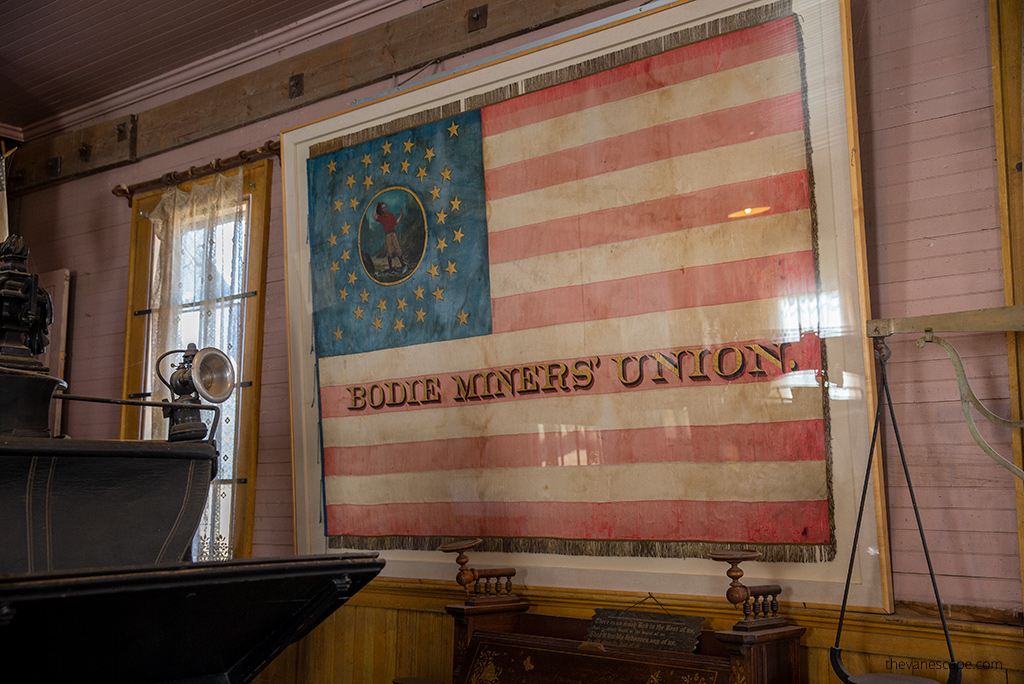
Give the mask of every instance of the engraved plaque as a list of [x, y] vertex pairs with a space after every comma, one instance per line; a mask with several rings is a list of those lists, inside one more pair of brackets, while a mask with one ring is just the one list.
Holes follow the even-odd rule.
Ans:
[[596, 609], [585, 641], [637, 648], [673, 651], [683, 653], [694, 653], [705, 618], [698, 616], [674, 615], [626, 610]]

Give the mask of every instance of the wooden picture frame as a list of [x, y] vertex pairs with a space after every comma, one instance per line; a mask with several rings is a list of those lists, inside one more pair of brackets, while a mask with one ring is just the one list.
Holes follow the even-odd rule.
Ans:
[[[599, 75], [648, 68], [644, 60], [688, 48], [703, 55], [705, 40], [746, 40], [742, 33], [783, 22], [793, 36], [799, 66], [795, 68], [802, 95], [794, 102], [800, 116], [800, 164], [806, 164], [813, 226], [814, 296], [787, 300], [798, 309], [808, 300], [814, 309], [815, 343], [828, 350], [820, 355], [820, 367], [784, 360], [782, 348], [756, 335], [727, 337], [720, 347], [705, 347], [720, 381], [738, 377], [747, 352], [747, 371], [783, 374], [801, 368], [810, 372], [791, 375], [788, 381], [798, 383], [781, 392], [801, 392], [800, 381], [811, 385], [821, 396], [825, 440], [808, 459], [827, 469], [827, 490], [818, 490], [816, 510], [828, 509], [827, 523], [814, 517], [813, 524], [828, 526], [827, 540], [810, 546], [765, 544], [766, 557], [772, 561], [750, 564], [747, 577], [765, 578], [786, 587], [786, 599], [810, 604], [839, 604], [849, 562], [851, 540], [870, 439], [873, 406], [873, 361], [863, 322], [869, 319], [847, 2], [820, 0], [769, 3], [730, 0], [653, 3], [554, 38], [549, 38], [377, 96], [343, 112], [282, 133], [296, 530], [299, 553], [328, 553], [352, 544], [377, 543], [388, 563], [384, 576], [448, 579], [446, 560], [431, 547], [446, 534], [458, 536], [469, 509], [454, 507], [456, 513], [446, 518], [452, 532], [439, 525], [408, 548], [401, 548], [409, 537], [382, 532], [372, 539], [355, 533], [347, 536], [327, 533], [340, 509], [350, 516], [361, 511], [330, 507], [361, 499], [366, 481], [352, 480], [353, 487], [333, 478], [351, 462], [403, 459], [401, 450], [392, 449], [386, 456], [375, 444], [390, 441], [421, 444], [411, 437], [401, 411], [420, 408], [424, 398], [437, 398], [444, 411], [499, 398], [498, 372], [515, 364], [558, 364], [567, 372], [545, 380], [555, 395], [574, 389], [591, 390], [591, 380], [611, 382], [609, 394], [641, 381], [645, 356], [652, 364], [647, 380], [657, 382], [670, 364], [665, 355], [666, 345], [620, 346], [612, 352], [584, 344], [577, 353], [566, 345], [536, 352], [536, 359], [521, 355], [510, 361], [493, 353], [501, 322], [493, 329], [469, 331], [456, 324], [427, 340], [398, 337], [409, 324], [400, 320], [413, 295], [388, 299], [367, 278], [384, 288], [419, 274], [430, 283], [435, 277], [443, 278], [441, 270], [426, 277], [427, 263], [444, 265], [441, 234], [430, 233], [407, 264], [395, 253], [402, 251], [376, 244], [373, 255], [362, 249], [362, 236], [379, 229], [367, 206], [402, 203], [395, 221], [419, 211], [397, 196], [384, 198], [381, 192], [395, 192], [385, 158], [393, 144], [455, 137], [460, 126], [475, 131], [473, 119], [460, 119], [465, 114], [521, 95], [543, 100], [546, 87], [572, 87], [571, 84], [592, 76], [614, 80], [617, 77]], [[722, 567], [705, 558], [709, 548], [738, 548], [756, 542], [752, 531], [748, 539], [633, 539], [631, 543], [565, 539], [552, 532], [492, 539], [491, 553], [479, 554], [482, 563], [514, 564], [526, 585], [654, 591], [689, 595], [719, 595]], [[877, 467], [855, 558], [850, 604], [875, 609], [892, 609], [883, 492]], [[502, 278], [493, 255], [506, 248], [493, 237], [507, 215], [530, 212], [533, 208], [518, 205], [514, 212], [494, 199], [496, 177], [488, 176], [486, 228], [491, 243], [490, 283]], [[741, 476], [732, 484], [713, 478], [700, 484], [726, 505], [734, 498], [738, 510], [762, 483], [759, 477]], [[449, 481], [462, 482], [457, 475], [417, 476], [408, 482], [388, 481], [388, 486], [435, 491]], [[460, 204], [422, 210], [423, 222], [443, 225], [447, 216], [461, 212]], [[690, 338], [664, 343], [678, 352], [676, 359], [705, 357]], [[736, 162], [736, 166], [763, 163], [782, 166], [768, 147]], [[492, 421], [517, 414], [505, 395], [485, 415]], [[645, 405], [648, 416], [657, 407], [678, 415], [683, 409], [665, 394]], [[408, 502], [397, 494], [395, 501], [375, 500], [364, 510], [393, 513]], [[382, 411], [372, 429], [369, 421], [341, 423], [339, 419]], [[518, 271], [512, 280], [542, 279], [552, 270]], [[376, 332], [360, 332], [357, 309], [373, 321]], [[442, 432], [435, 439], [447, 454], [456, 432]], [[462, 393], [451, 400], [442, 386], [461, 379]], [[444, 179], [424, 186], [422, 197], [447, 189]], [[435, 356], [477, 357], [488, 361], [435, 362]], [[455, 311], [468, 320], [487, 315], [467, 306]], [[506, 482], [470, 483], [479, 490], [505, 488]], [[575, 487], [571, 479], [554, 479], [554, 500], [559, 496], [559, 487]], [[362, 452], [344, 451], [365, 431]], [[508, 303], [491, 289], [492, 306], [500, 309]], [[482, 481], [492, 476], [488, 462], [475, 472]], [[352, 169], [363, 162], [368, 173], [358, 182]], [[532, 311], [549, 290], [517, 310]], [[375, 143], [385, 149], [373, 160], [367, 146]], [[715, 156], [707, 174], [727, 164]], [[574, 446], [574, 465], [588, 451]], [[762, 42], [755, 52], [778, 42], [775, 36]], [[770, 278], [760, 265], [751, 278]], [[437, 155], [448, 148], [423, 144]], [[570, 388], [570, 369], [577, 369], [576, 384]], [[794, 477], [786, 474], [779, 481], [784, 489]], [[755, 412], [764, 410], [764, 400], [752, 402]], [[490, 311], [492, 322], [500, 320], [501, 310]], [[471, 382], [486, 383], [475, 390], [465, 391]], [[538, 174], [536, 168], [525, 175], [527, 184]], [[363, 296], [363, 303], [350, 304], [348, 297]], [[651, 475], [643, 484], [664, 485]], [[523, 137], [512, 147], [525, 147], [530, 141]], [[527, 506], [521, 519], [528, 521], [533, 508]], [[734, 133], [745, 124], [723, 126]], [[492, 372], [498, 386], [485, 385]], [[742, 279], [719, 276], [724, 284]], [[386, 464], [375, 475], [389, 476]], [[346, 179], [351, 198], [341, 192]], [[449, 278], [458, 272], [450, 260]], [[641, 401], [634, 393], [624, 403]], [[819, 346], [808, 353], [817, 360]], [[417, 406], [409, 407], [410, 390]], [[733, 472], [728, 464], [717, 472]], [[646, 254], [664, 253], [648, 247]], [[403, 385], [401, 402], [395, 392]], [[713, 517], [703, 509], [696, 515]], [[717, 92], [717, 84], [705, 92]]]

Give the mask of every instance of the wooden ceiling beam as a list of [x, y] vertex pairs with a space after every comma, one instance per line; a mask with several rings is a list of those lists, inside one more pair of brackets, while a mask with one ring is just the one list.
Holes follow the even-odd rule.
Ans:
[[[8, 192], [15, 195], [149, 157], [398, 76], [411, 73], [425, 66], [616, 4], [622, 0], [483, 0], [443, 0], [415, 12], [375, 26], [332, 43], [128, 117], [55, 134], [27, 142], [15, 154]], [[478, 8], [486, 6], [486, 22], [482, 28]], [[301, 95], [292, 78], [301, 75]], [[81, 141], [88, 136], [90, 142], [86, 151]]]

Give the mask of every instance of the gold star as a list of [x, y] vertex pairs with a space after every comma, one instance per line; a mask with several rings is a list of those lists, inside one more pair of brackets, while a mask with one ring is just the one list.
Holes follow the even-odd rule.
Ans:
[[366, 303], [368, 303], [369, 295], [369, 294], [365, 288], [364, 288], [363, 292], [359, 294], [361, 302]]
[[357, 280], [357, 276], [355, 271], [349, 273], [348, 279], [348, 283], [350, 284], [354, 284]]
[[407, 306], [406, 298], [402, 297], [397, 299], [397, 309], [402, 312]]
[[356, 309], [354, 311], [355, 319], [359, 320], [360, 319], [361, 319], [364, 312], [362, 308], [357, 305]]
[[436, 217], [439, 224], [445, 224], [445, 221], [448, 215], [443, 210], [439, 212], [435, 212]]
[[337, 237], [336, 235], [332, 233], [328, 239], [329, 244], [332, 246], [337, 246]]
[[464, 324], [468, 325], [468, 314], [462, 309], [456, 316], [459, 320], [459, 324], [460, 326]]
[[454, 233], [453, 241], [461, 244], [462, 239], [464, 235], [460, 226]]
[[423, 299], [423, 294], [426, 290], [421, 286], [419, 286], [413, 291], [417, 300], [422, 299]]
[[339, 212], [341, 212], [342, 208], [342, 201], [341, 199], [337, 199], [334, 203], [334, 208]]
[[382, 172], [382, 176], [384, 174], [389, 174], [390, 172], [390, 164], [386, 162], [385, 161], [380, 168]]
[[448, 246], [445, 238], [437, 238], [437, 244], [435, 248], [439, 250], [443, 253], [444, 249]]
[[448, 265], [444, 270], [449, 273], [450, 278], [454, 276], [457, 271], [456, 268], [456, 264], [452, 261], [448, 260]]
[[428, 270], [428, 273], [432, 279], [439, 276], [439, 271], [436, 265], [432, 264]]
[[427, 175], [427, 173], [424, 167], [420, 167], [418, 172], [415, 176], [421, 180], [421, 181], [424, 180]]
[[432, 146], [431, 148], [427, 148], [424, 158], [429, 162], [436, 156], [434, 152]]
[[332, 173], [336, 171], [336, 161], [332, 160], [327, 164], [327, 166], [329, 173], [330, 174], [334, 174]]
[[342, 225], [340, 229], [344, 235], [348, 235], [351, 227], [351, 225], [346, 222], [346, 223]]
[[347, 301], [347, 298], [349, 294], [347, 291], [347, 288], [343, 289], [339, 289], [339, 299], [343, 301]]
[[341, 261], [346, 261], [350, 260], [350, 250], [343, 250], [343, 252], [341, 256]]
[[354, 210], [359, 206], [360, 202], [356, 198], [352, 198], [349, 202], [351, 208]]
[[370, 157], [368, 153], [364, 154], [364, 158], [360, 162], [364, 164], [364, 167], [368, 167], [372, 162]]
[[444, 170], [441, 173], [442, 178], [442, 182], [446, 181], [451, 182], [451, 175], [452, 171], [446, 166]]
[[444, 290], [438, 286], [432, 294], [435, 296], [435, 301], [443, 301], [443, 294]]
[[395, 324], [394, 329], [400, 332], [401, 332], [404, 327], [403, 320], [402, 318], [398, 318]]
[[340, 270], [339, 262], [335, 261], [334, 261], [331, 266], [329, 270], [333, 273], [335, 273]]
[[352, 187], [356, 182], [354, 178], [354, 174], [352, 175], [348, 175], [345, 184], [347, 186], [348, 186], [350, 190]]
[[339, 325], [333, 333], [335, 337], [337, 340], [341, 340], [343, 332], [340, 328], [340, 326]]
[[365, 179], [362, 184], [366, 187], [368, 188], [374, 184], [370, 176], [366, 176]]
[[439, 199], [440, 194], [441, 190], [435, 185], [430, 192], [432, 199], [436, 200]]
[[409, 140], [404, 142], [404, 152], [407, 153], [411, 152], [414, 147], [414, 143], [412, 139]]
[[383, 154], [385, 155], [390, 154], [391, 150], [392, 143], [390, 141], [386, 141], [382, 146]]
[[411, 166], [407, 159], [401, 162], [401, 170], [403, 173], [407, 173], [410, 166]]
[[415, 312], [417, 316], [417, 322], [423, 322], [425, 317], [426, 313], [422, 308], [419, 309]]
[[382, 323], [383, 323], [382, 319], [378, 316], [372, 321], [372, 324], [378, 331], [382, 329]]
[[377, 308], [382, 312], [386, 310], [387, 309], [385, 300], [379, 298], [379, 301], [377, 305], [375, 305], [375, 308]]
[[456, 196], [453, 200], [450, 201], [451, 205], [453, 211], [460, 211], [462, 201]]
[[458, 132], [459, 124], [452, 122], [451, 126], [447, 128], [450, 135], [450, 137], [458, 137]]

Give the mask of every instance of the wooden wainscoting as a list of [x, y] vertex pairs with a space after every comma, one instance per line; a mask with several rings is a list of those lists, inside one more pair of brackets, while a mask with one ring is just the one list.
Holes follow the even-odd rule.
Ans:
[[[463, 602], [465, 595], [455, 582], [412, 581], [377, 578], [302, 641], [285, 650], [255, 681], [261, 684], [388, 684], [396, 677], [430, 677], [450, 682], [453, 639], [453, 619], [443, 611], [446, 604]], [[947, 661], [948, 657], [939, 619], [915, 616], [848, 613], [844, 623], [842, 645], [844, 662], [853, 673], [870, 672], [912, 674], [908, 669], [895, 669], [900, 664]], [[1024, 683], [1024, 631], [1018, 626], [951, 621], [950, 628], [957, 660], [973, 665], [989, 664], [989, 668], [965, 671], [963, 681], [973, 684]], [[834, 644], [838, 610], [784, 605], [779, 614], [808, 629], [802, 643], [809, 684], [838, 682], [829, 665], [829, 648]], [[627, 609], [644, 597], [634, 593], [540, 589], [517, 587], [514, 592], [530, 600], [533, 610], [545, 614], [590, 618], [595, 608]], [[672, 612], [707, 616], [713, 629], [727, 629], [741, 617], [724, 598], [716, 599], [658, 595], [657, 599]], [[945, 671], [920, 669], [912, 673], [945, 681]]]

